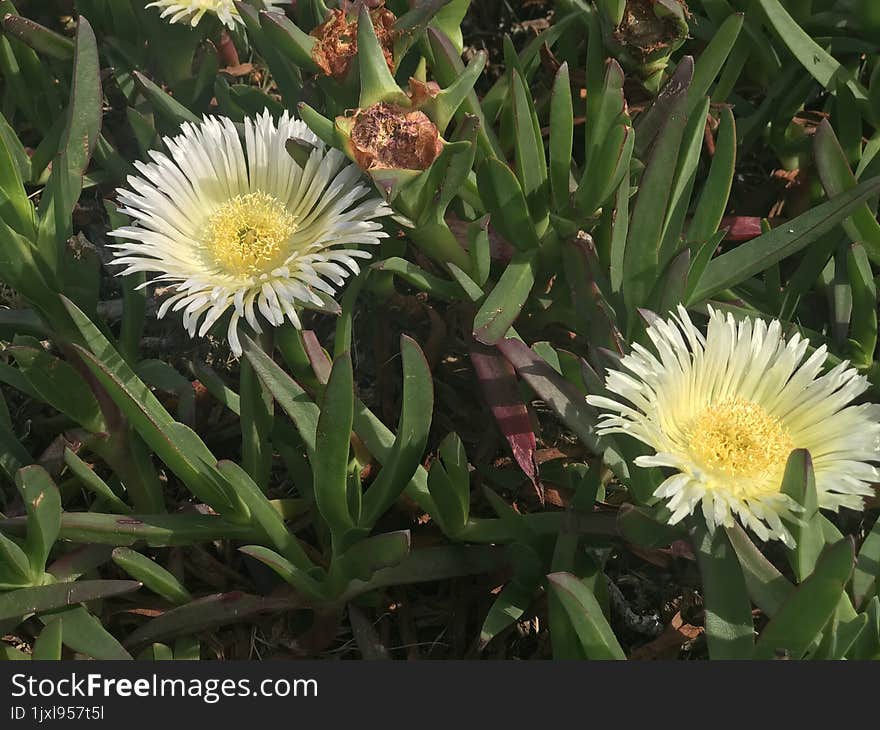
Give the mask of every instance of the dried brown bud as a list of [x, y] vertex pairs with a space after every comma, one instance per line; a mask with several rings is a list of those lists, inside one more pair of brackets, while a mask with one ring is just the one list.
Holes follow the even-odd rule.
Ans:
[[440, 85], [433, 81], [424, 82], [411, 76], [409, 80], [409, 94], [413, 107], [418, 107], [437, 96], [441, 90]]
[[[658, 0], [627, 0], [623, 20], [614, 33], [615, 40], [632, 51], [646, 57], [669, 48], [682, 41], [682, 32], [687, 33], [687, 25], [681, 19], [690, 15], [684, 0], [673, 0], [658, 5]], [[678, 13], [672, 13], [673, 8]]]
[[[339, 80], [347, 77], [352, 59], [357, 55], [357, 43], [358, 23], [356, 14], [349, 16], [343, 9], [333, 9], [328, 20], [311, 31], [311, 35], [318, 40], [312, 52], [313, 59], [325, 74]], [[395, 15], [380, 4], [369, 12], [378, 41], [389, 68], [393, 72], [393, 45], [396, 33], [394, 29]]]
[[407, 109], [383, 102], [356, 112], [353, 121], [350, 136], [352, 155], [364, 170], [382, 169], [425, 170], [432, 164], [442, 149], [438, 128], [422, 111]]

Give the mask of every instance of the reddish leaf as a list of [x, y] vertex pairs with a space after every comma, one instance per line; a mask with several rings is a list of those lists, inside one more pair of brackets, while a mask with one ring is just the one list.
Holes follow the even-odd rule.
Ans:
[[719, 228], [722, 230], [726, 227], [728, 230], [723, 240], [737, 242], [746, 241], [762, 235], [762, 219], [758, 217], [742, 216], [729, 216], [723, 218]]
[[542, 502], [544, 498], [543, 489], [539, 481], [536, 454], [536, 439], [529, 416], [528, 410], [520, 395], [517, 378], [513, 366], [493, 348], [484, 347], [474, 344], [470, 350], [470, 357], [485, 399], [502, 433], [509, 443], [514, 459], [535, 488]]

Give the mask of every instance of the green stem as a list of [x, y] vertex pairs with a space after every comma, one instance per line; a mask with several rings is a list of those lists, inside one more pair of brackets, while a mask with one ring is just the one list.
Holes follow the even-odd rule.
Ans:
[[[242, 359], [240, 374], [240, 403], [242, 435], [242, 466], [260, 488], [265, 490], [269, 484], [272, 462], [272, 447], [268, 437], [272, 430], [273, 418], [273, 400], [271, 394], [260, 381], [248, 359]], [[271, 337], [265, 333], [259, 340], [261, 347], [268, 353], [272, 352]]]

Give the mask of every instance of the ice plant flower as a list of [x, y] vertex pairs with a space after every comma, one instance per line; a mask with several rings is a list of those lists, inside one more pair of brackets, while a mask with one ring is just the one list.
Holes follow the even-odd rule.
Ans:
[[[169, 23], [187, 22], [194, 28], [207, 13], [215, 14], [221, 22], [230, 29], [243, 22], [233, 0], [156, 0], [146, 5], [147, 8], [153, 7], [162, 8], [161, 17], [165, 18], [170, 16]], [[267, 10], [272, 10], [282, 4], [283, 0], [262, 0]]]
[[[244, 142], [230, 119], [206, 116], [200, 124], [183, 124], [181, 134], [164, 140], [170, 155], [150, 151], [151, 162], [135, 162], [139, 175], [128, 176], [128, 187], [117, 190], [121, 211], [133, 219], [133, 223], [110, 233], [124, 242], [113, 244], [117, 264], [125, 265], [122, 275], [143, 272], [158, 274], [153, 281], [168, 283], [175, 291], [159, 307], [159, 318], [170, 310], [183, 312], [183, 325], [191, 336], [204, 336], [223, 314], [231, 310], [227, 333], [230, 347], [237, 356], [242, 352], [237, 327], [243, 318], [257, 334], [261, 331], [260, 319], [276, 327], [286, 318], [299, 328], [298, 304], [322, 305], [318, 292], [333, 295], [349, 273], [359, 273], [357, 259], [372, 256], [357, 246], [375, 244], [385, 236], [379, 218], [392, 212], [360, 179], [360, 170], [335, 149], [327, 149], [302, 121], [284, 114], [276, 125], [268, 112], [244, 122]], [[293, 138], [308, 153], [301, 166], [287, 151], [286, 143]]]
[[791, 546], [794, 540], [781, 520], [795, 518], [800, 506], [780, 491], [787, 459], [792, 449], [807, 449], [812, 457], [819, 507], [836, 511], [840, 506], [862, 509], [864, 497], [873, 494], [870, 483], [878, 481], [878, 469], [872, 462], [880, 461], [880, 406], [872, 404], [851, 405], [851, 401], [867, 389], [867, 381], [845, 362], [821, 375], [827, 352], [823, 345], [805, 359], [809, 343], [797, 334], [786, 340], [779, 322], [734, 318], [711, 309], [706, 336], [696, 328], [681, 305], [673, 317], [654, 321], [646, 330], [657, 354], [637, 344], [621, 361], [622, 371], [608, 371], [606, 389], [623, 400], [591, 395], [587, 401], [604, 411], [600, 426], [600, 434], [626, 434], [648, 445], [655, 453], [635, 459], [638, 466], [668, 467], [674, 471], [654, 493], [667, 501], [673, 525], [700, 506], [708, 527], [732, 526], [735, 515], [761, 539], [778, 539]]

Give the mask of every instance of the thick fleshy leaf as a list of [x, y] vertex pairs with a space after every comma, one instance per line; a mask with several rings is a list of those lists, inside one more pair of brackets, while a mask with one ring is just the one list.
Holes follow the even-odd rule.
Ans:
[[601, 452], [595, 429], [596, 419], [595, 414], [586, 403], [583, 395], [524, 343], [520, 340], [512, 339], [504, 339], [497, 344], [498, 348], [513, 366], [519, 375], [533, 390], [582, 441], [587, 447], [596, 452]]
[[141, 586], [140, 582], [125, 580], [91, 580], [24, 588], [4, 593], [0, 597], [0, 620], [25, 616], [79, 603], [137, 591]]
[[[131, 660], [131, 656], [114, 637], [102, 626], [101, 621], [81, 606], [72, 606], [66, 609], [40, 616], [40, 620], [46, 625], [58, 621], [62, 621], [62, 642], [72, 650], [99, 660]], [[115, 583], [125, 583], [137, 588], [141, 584], [130, 581], [111, 581]]]
[[[94, 543], [108, 545], [131, 545], [143, 541], [150, 546], [163, 547], [221, 540], [255, 541], [264, 538], [262, 533], [250, 525], [233, 524], [217, 516], [197, 514], [151, 515], [119, 515], [88, 512], [63, 512], [61, 518], [58, 538], [79, 543]], [[18, 517], [0, 520], [0, 529], [15, 535], [25, 535], [27, 526], [26, 517]]]
[[586, 657], [592, 659], [625, 659], [625, 655], [603, 613], [601, 607], [592, 591], [577, 577], [569, 573], [554, 573], [547, 576], [551, 592], [560, 602], [579, 639]]
[[242, 622], [262, 614], [289, 611], [304, 607], [304, 601], [298, 597], [276, 598], [257, 596], [239, 592], [229, 592], [210, 595], [169, 611], [145, 624], [130, 634], [124, 642], [127, 647], [136, 647], [159, 640], [205, 631], [221, 626]]
[[[828, 198], [833, 198], [856, 186], [857, 181], [851, 170], [845, 154], [827, 119], [821, 121], [814, 137], [814, 145], [817, 171]], [[845, 219], [842, 224], [847, 233], [853, 241], [861, 243], [874, 262], [880, 262], [880, 224], [866, 201], [858, 206], [851, 216]]]
[[521, 397], [515, 371], [510, 362], [495, 349], [475, 346], [470, 349], [470, 358], [485, 400], [499, 429], [507, 441], [516, 462], [534, 487], [538, 490], [538, 466], [536, 458], [537, 443], [527, 408]]
[[716, 141], [715, 151], [705, 183], [687, 232], [687, 240], [699, 242], [706, 241], [717, 231], [726, 210], [734, 174], [736, 158], [736, 125], [732, 110], [728, 107], [723, 107], [720, 114], [721, 118]]
[[496, 598], [489, 610], [483, 623], [480, 633], [479, 646], [481, 651], [499, 634], [521, 618], [534, 599], [535, 590], [526, 588], [513, 581], [506, 585]]
[[49, 554], [57, 538], [60, 527], [61, 511], [61, 499], [58, 489], [45, 469], [35, 464], [21, 469], [16, 476], [16, 483], [26, 510], [28, 521], [27, 536], [24, 549], [28, 557], [33, 578], [37, 581], [42, 577]]
[[815, 571], [804, 581], [781, 607], [759, 637], [753, 659], [771, 659], [783, 650], [793, 659], [801, 659], [831, 619], [840, 601], [853, 570], [855, 558], [852, 540], [846, 539], [828, 548], [817, 563]]
[[788, 460], [782, 483], [781, 491], [789, 496], [803, 508], [803, 512], [798, 514], [799, 522], [791, 525], [790, 530], [796, 544], [795, 548], [788, 551], [788, 558], [798, 583], [802, 581], [813, 572], [818, 558], [825, 546], [825, 539], [821, 523], [822, 517], [818, 511], [818, 501], [811, 455], [805, 450], [799, 449], [792, 452]]
[[192, 596], [174, 575], [144, 555], [126, 547], [117, 547], [112, 554], [113, 562], [136, 580], [141, 582], [144, 586], [174, 604], [185, 604], [192, 600]]
[[434, 405], [433, 383], [430, 370], [423, 352], [414, 340], [404, 335], [400, 341], [403, 381], [402, 406], [396, 435], [389, 453], [382, 462], [383, 466], [377, 477], [364, 494], [363, 509], [360, 526], [371, 528], [400, 495], [420, 467], [431, 425]]
[[477, 341], [487, 345], [492, 345], [509, 335], [510, 329], [518, 317], [530, 294], [535, 282], [537, 259], [535, 251], [516, 253], [495, 286], [486, 298], [475, 317], [473, 335]]
[[715, 530], [713, 535], [702, 525], [694, 530], [694, 545], [702, 579], [702, 588], [705, 604], [705, 625], [710, 657], [714, 659], [749, 659], [754, 649], [754, 626], [743, 571], [726, 535], [722, 530]]
[[316, 430], [316, 443], [313, 467], [315, 490], [315, 497], [318, 509], [336, 539], [356, 525], [350, 512], [347, 497], [347, 481], [354, 402], [352, 364], [350, 355], [344, 352], [334, 363], [323, 397]]
[[530, 218], [529, 209], [524, 192], [516, 176], [506, 164], [495, 158], [488, 158], [478, 169], [477, 182], [481, 195], [491, 216], [491, 225], [512, 245], [521, 251], [536, 250], [540, 242]]
[[844, 83], [858, 101], [867, 101], [867, 94], [863, 87], [854, 79], [849, 71], [845, 68], [799, 26], [778, 0], [756, 0], [779, 37], [808, 73], [814, 77], [826, 90], [834, 92], [838, 83]]
[[864, 201], [880, 192], [880, 176], [862, 182], [854, 188], [802, 214], [790, 221], [719, 256], [711, 261], [692, 296], [694, 302], [704, 301], [724, 290], [741, 283], [807, 246], [852, 214]]
[[13, 347], [9, 350], [28, 382], [44, 401], [88, 430], [95, 433], [106, 431], [107, 427], [95, 396], [81, 375], [71, 365], [43, 350], [29, 347]]

